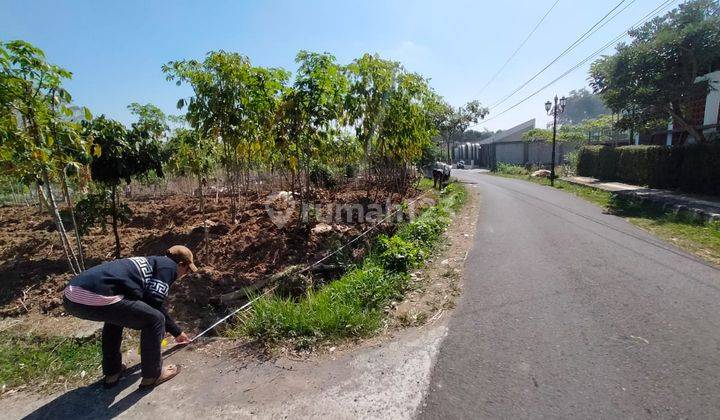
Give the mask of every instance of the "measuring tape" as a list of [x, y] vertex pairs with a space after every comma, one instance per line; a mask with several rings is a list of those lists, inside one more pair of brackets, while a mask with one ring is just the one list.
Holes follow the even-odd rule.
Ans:
[[[331, 253], [295, 273], [296, 275], [304, 273], [335, 255], [350, 245], [366, 235], [375, 228], [383, 223], [395, 214], [402, 210], [402, 205], [400, 207], [390, 212], [382, 219]], [[190, 340], [189, 345], [238, 313], [251, 307], [253, 303], [276, 290], [280, 284], [276, 284], [258, 296], [254, 298], [217, 321]], [[407, 205], [413, 204], [422, 198], [432, 190], [428, 190], [408, 203]], [[170, 355], [177, 353], [175, 352]]]

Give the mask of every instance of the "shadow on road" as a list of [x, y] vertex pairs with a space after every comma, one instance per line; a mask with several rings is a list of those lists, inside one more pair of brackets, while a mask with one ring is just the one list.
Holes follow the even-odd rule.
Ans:
[[[61, 418], [84, 419], [111, 419], [118, 416], [130, 408], [152, 391], [136, 389], [116, 401], [117, 397], [132, 386], [136, 386], [140, 377], [140, 363], [128, 368], [117, 386], [110, 389], [103, 389], [102, 379], [92, 384], [66, 392], [27, 415], [22, 419], [54, 419]], [[182, 346], [175, 346], [162, 353], [165, 359], [182, 348]]]
[[129, 387], [134, 385], [141, 374], [137, 371], [122, 379], [118, 385], [111, 389], [105, 390], [102, 385], [102, 380], [87, 386], [75, 389], [61, 395], [27, 415], [23, 419], [54, 419], [59, 418], [88, 419], [108, 419], [115, 418], [142, 399], [150, 391], [142, 390], [135, 390], [116, 402], [116, 397]]

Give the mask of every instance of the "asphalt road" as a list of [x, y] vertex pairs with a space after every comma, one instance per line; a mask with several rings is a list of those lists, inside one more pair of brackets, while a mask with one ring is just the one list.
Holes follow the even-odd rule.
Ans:
[[481, 207], [474, 247], [467, 258], [463, 296], [449, 324], [449, 333], [442, 345], [431, 378], [431, 385], [418, 417], [434, 419], [491, 418], [720, 418], [720, 271], [616, 217], [603, 214], [601, 208], [563, 192], [527, 182], [484, 175], [471, 171], [457, 171], [455, 175], [481, 191]]

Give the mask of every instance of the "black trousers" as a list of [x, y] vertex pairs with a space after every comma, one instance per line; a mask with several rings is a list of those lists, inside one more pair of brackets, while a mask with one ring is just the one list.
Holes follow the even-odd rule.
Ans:
[[121, 371], [122, 361], [121, 345], [123, 328], [125, 327], [141, 331], [141, 341], [140, 346], [142, 378], [154, 378], [159, 377], [162, 369], [161, 342], [165, 334], [165, 317], [161, 312], [142, 301], [124, 299], [114, 304], [102, 306], [92, 306], [75, 303], [64, 297], [64, 306], [67, 313], [82, 319], [104, 322], [102, 337], [103, 365], [103, 375], [117, 374]]

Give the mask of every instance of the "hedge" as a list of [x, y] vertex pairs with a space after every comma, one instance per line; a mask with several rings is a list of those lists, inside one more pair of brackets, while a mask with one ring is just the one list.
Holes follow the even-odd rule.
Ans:
[[578, 158], [576, 172], [579, 176], [598, 177], [598, 161], [599, 151], [604, 146], [584, 146], [578, 150]]
[[690, 192], [714, 195], [720, 195], [720, 144], [716, 144], [693, 145], [686, 148], [680, 169], [680, 174], [678, 182], [678, 188]]
[[604, 146], [585, 146], [579, 150], [577, 173], [582, 176], [589, 176], [605, 180], [613, 179], [616, 177], [618, 160], [618, 155], [615, 148]]
[[658, 188], [677, 188], [679, 179], [680, 167], [683, 154], [681, 149], [658, 146], [626, 146], [618, 148], [618, 165], [615, 177], [621, 181], [638, 185], [646, 185]]
[[578, 175], [592, 177], [604, 180], [615, 180], [637, 185], [643, 185], [655, 188], [678, 189], [689, 192], [720, 195], [720, 144], [698, 144], [668, 147], [662, 146], [626, 146], [614, 148], [607, 146], [586, 146], [580, 149], [578, 158], [577, 171]]

